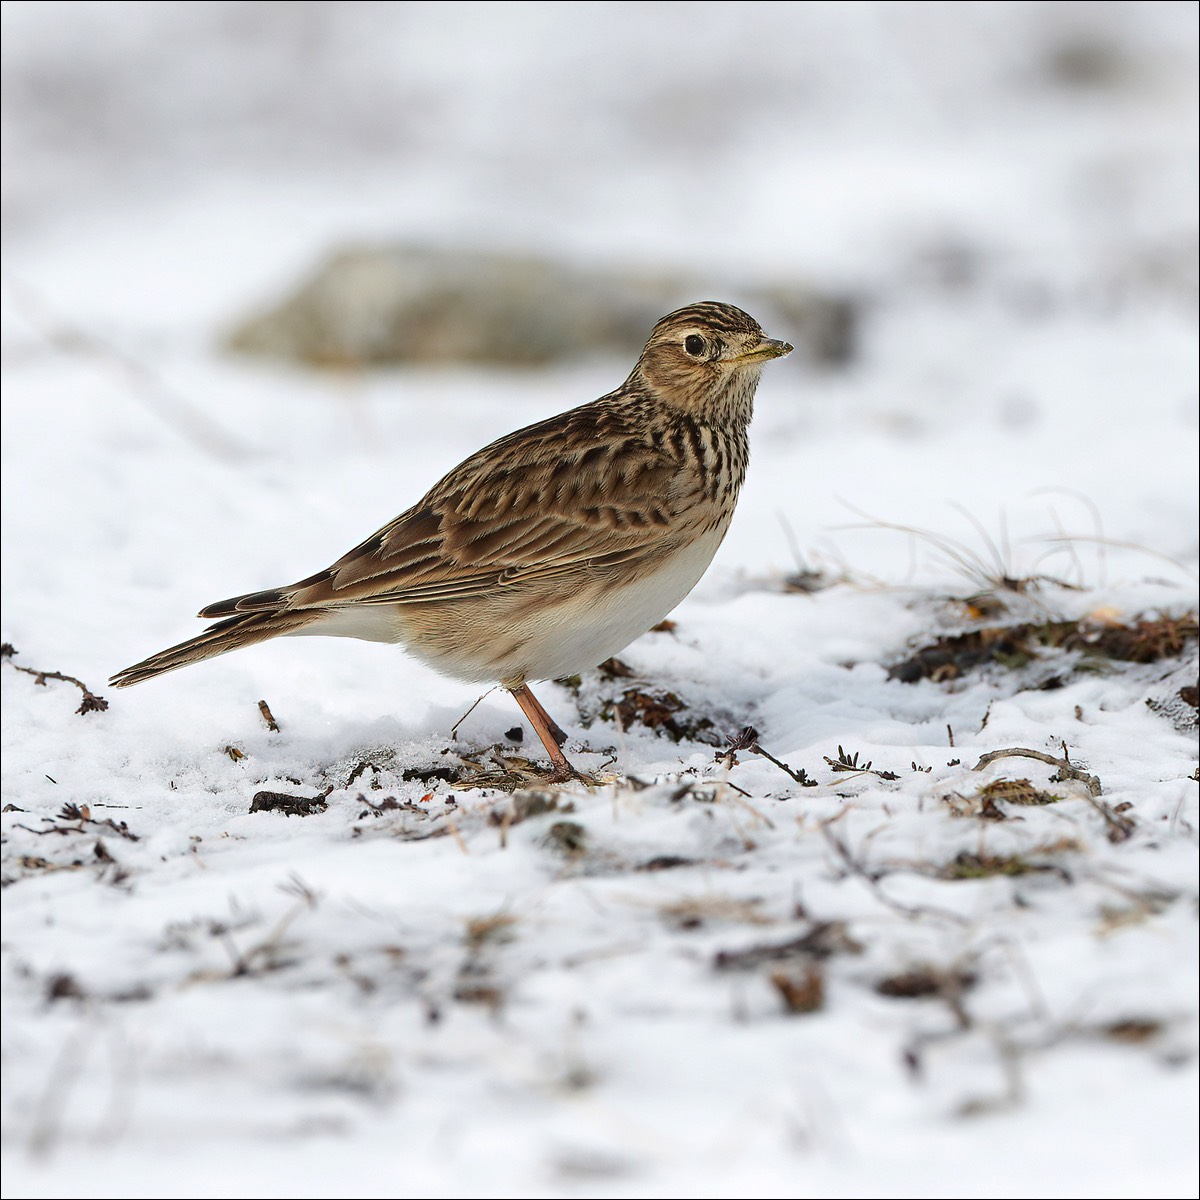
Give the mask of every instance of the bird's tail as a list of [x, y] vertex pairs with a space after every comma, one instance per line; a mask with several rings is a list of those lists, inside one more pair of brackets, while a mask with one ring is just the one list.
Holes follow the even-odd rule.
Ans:
[[193, 663], [279, 636], [294, 633], [320, 616], [320, 610], [278, 608], [272, 611], [241, 613], [220, 621], [195, 637], [158, 653], [115, 674], [109, 681], [115, 687], [130, 686]]

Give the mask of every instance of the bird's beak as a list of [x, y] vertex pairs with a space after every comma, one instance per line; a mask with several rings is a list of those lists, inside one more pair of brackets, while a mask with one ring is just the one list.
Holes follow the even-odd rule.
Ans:
[[791, 353], [795, 347], [784, 341], [764, 337], [756, 347], [738, 356], [734, 361], [745, 362], [763, 361], [783, 357]]

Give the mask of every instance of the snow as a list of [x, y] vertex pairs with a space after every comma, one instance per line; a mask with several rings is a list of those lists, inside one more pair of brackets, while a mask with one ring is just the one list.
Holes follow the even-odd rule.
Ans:
[[[904, 685], [886, 670], [935, 634], [957, 632], [988, 577], [1046, 577], [1008, 600], [1010, 620], [1181, 614], [1197, 606], [1196, 31], [1194, 7], [1174, 4], [308, 5], [5, 3], [3, 639], [18, 649], [4, 676], [4, 1192], [14, 1196], [962, 1196], [1187, 1196], [1197, 1191], [1197, 740], [1146, 705], [1195, 681], [1194, 659], [1071, 672], [1059, 688], [999, 669]], [[452, 788], [427, 772], [498, 745], [541, 762], [511, 700], [494, 691], [451, 733], [478, 693], [387, 647], [330, 639], [270, 642], [118, 694], [103, 684], [111, 672], [188, 635], [201, 604], [316, 571], [395, 514], [479, 444], [619, 384], [634, 357], [526, 372], [453, 369], [324, 375], [230, 359], [219, 336], [341, 240], [374, 237], [538, 251], [599, 263], [689, 267], [729, 281], [795, 278], [862, 297], [862, 347], [845, 369], [770, 363], [758, 396], [750, 476], [728, 541], [667, 632], [648, 633], [621, 654], [637, 677], [538, 689], [580, 765], [610, 782], [559, 790], [555, 809], [519, 819], [520, 795]], [[598, 719], [599, 707], [632, 685], [675, 692], [724, 737], [753, 724], [764, 749], [817, 784], [803, 787], [767, 759]], [[1059, 800], [979, 819], [980, 784], [1024, 777]], [[326, 810], [303, 818], [249, 810], [257, 792], [326, 792]], [[772, 973], [800, 980], [815, 961], [825, 989], [817, 1012], [788, 1013]], [[1103, 792], [1026, 757], [973, 768], [984, 753], [1012, 746], [1063, 754]], [[77, 676], [111, 706], [82, 716], [74, 686], [17, 672], [12, 664]], [[961, 856], [1007, 856], [1026, 872], [946, 878]], [[937, 995], [881, 995], [884, 981], [923, 971]], [[808, 595], [784, 586], [801, 567], [824, 569], [831, 586]], [[823, 950], [789, 958], [777, 948], [811, 935]], [[842, 750], [876, 773], [833, 769]]]

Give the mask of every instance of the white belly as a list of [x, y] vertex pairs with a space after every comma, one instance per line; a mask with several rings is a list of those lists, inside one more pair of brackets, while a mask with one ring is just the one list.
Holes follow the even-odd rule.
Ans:
[[725, 529], [718, 529], [693, 543], [685, 550], [674, 555], [659, 571], [646, 575], [623, 587], [593, 588], [587, 595], [564, 599], [563, 603], [546, 610], [523, 644], [514, 652], [509, 673], [530, 680], [553, 679], [586, 671], [619, 652], [660, 621], [691, 591], [708, 567], [723, 538]]

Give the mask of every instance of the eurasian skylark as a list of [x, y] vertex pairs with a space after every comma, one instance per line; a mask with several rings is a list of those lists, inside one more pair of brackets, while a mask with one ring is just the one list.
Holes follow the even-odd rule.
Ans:
[[626, 382], [601, 398], [503, 437], [474, 454], [438, 482], [422, 500], [325, 569], [290, 586], [246, 594], [206, 606], [198, 616], [219, 621], [203, 633], [119, 672], [110, 682], [121, 688], [219, 654], [281, 635], [345, 636], [401, 644], [422, 661], [450, 676], [471, 682], [498, 681], [513, 694], [550, 756], [556, 781], [575, 773], [559, 746], [565, 737], [528, 688], [529, 680], [552, 679], [588, 670], [623, 648], [660, 620], [686, 596], [707, 569], [730, 524], [748, 461], [747, 431], [762, 365], [793, 350], [787, 343], [768, 338], [753, 317], [729, 304], [702, 301], [660, 319]]

